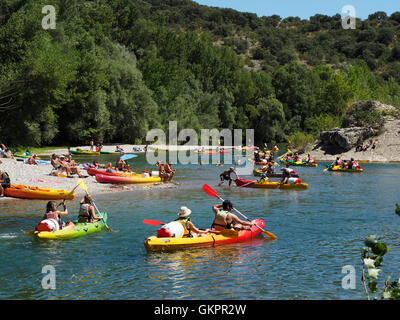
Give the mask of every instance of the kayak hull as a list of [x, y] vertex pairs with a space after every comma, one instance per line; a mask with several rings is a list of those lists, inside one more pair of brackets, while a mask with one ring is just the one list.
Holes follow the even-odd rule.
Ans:
[[64, 229], [52, 232], [43, 231], [43, 232], [34, 231], [33, 236], [39, 239], [55, 240], [66, 239], [70, 239], [79, 237], [94, 233], [104, 229], [106, 223], [108, 218], [107, 213], [100, 213], [105, 219], [92, 223], [78, 223], [77, 220], [73, 221], [76, 227], [69, 229]]
[[288, 164], [292, 166], [296, 166], [309, 167], [318, 167], [318, 164], [316, 163], [306, 163], [290, 161], [284, 161], [280, 160], [281, 164], [284, 165]]
[[[253, 226], [247, 230], [242, 230], [237, 233], [237, 236], [230, 236], [219, 234], [214, 234], [210, 233], [205, 236], [194, 237], [190, 238], [159, 238], [155, 236], [150, 237], [145, 240], [144, 245], [147, 251], [150, 252], [171, 251], [199, 247], [209, 247], [234, 243], [243, 242], [262, 237], [262, 232], [257, 226]], [[263, 219], [252, 220], [261, 228], [265, 229], [265, 223]]]
[[[260, 169], [254, 169], [253, 172], [254, 176], [261, 176], [263, 172], [264, 173], [265, 173], [268, 178], [282, 178], [283, 176], [283, 174], [281, 173], [268, 173], [264, 172]], [[298, 174], [291, 174], [292, 177], [296, 177], [297, 178], [299, 177]]]
[[339, 169], [328, 168], [327, 172], [328, 171], [337, 172], [347, 172], [360, 173], [364, 171], [363, 169], [353, 169], [337, 168]]
[[254, 188], [271, 189], [278, 189], [278, 185], [280, 190], [281, 189], [295, 189], [299, 190], [308, 188], [308, 184], [303, 183], [297, 184], [280, 184], [280, 182], [269, 182], [263, 183], [261, 184], [256, 181], [240, 179], [236, 179], [235, 181], [237, 186], [240, 187]]
[[78, 155], [100, 155], [100, 152], [98, 152], [87, 150], [71, 150], [71, 154]]
[[63, 199], [72, 200], [75, 198], [75, 194], [73, 193], [66, 198], [69, 193], [70, 191], [65, 190], [36, 187], [21, 185], [12, 185], [4, 190], [4, 196], [18, 198], [29, 199], [52, 200]]
[[105, 169], [91, 168], [87, 168], [87, 173], [92, 176], [94, 176], [98, 174], [108, 175], [108, 176], [127, 177], [142, 177], [142, 175], [137, 173], [132, 173], [119, 171], [115, 171], [113, 170], [110, 172]]
[[122, 152], [112, 152], [104, 151], [100, 151], [100, 154], [105, 154], [120, 155], [124, 153]]
[[100, 174], [96, 174], [96, 181], [101, 183], [122, 184], [131, 184], [148, 183], [152, 183], [161, 182], [161, 178], [153, 176], [149, 177], [144, 177], [140, 175], [132, 177], [108, 176], [110, 175]]

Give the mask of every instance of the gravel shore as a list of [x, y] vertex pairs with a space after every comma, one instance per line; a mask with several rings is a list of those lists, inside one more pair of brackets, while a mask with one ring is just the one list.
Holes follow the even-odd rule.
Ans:
[[[48, 164], [30, 165], [14, 159], [5, 159], [1, 158], [0, 170], [9, 172], [11, 184], [17, 184], [40, 187], [66, 190], [71, 191], [78, 183], [78, 176], [73, 174], [73, 178], [60, 177], [49, 175], [52, 170], [52, 165]], [[137, 190], [167, 188], [177, 188], [177, 184], [173, 182], [169, 183], [140, 184], [120, 185], [106, 184], [98, 183], [93, 175], [86, 178], [82, 178], [90, 194], [112, 193]], [[76, 198], [84, 195], [85, 191], [78, 187], [75, 191]], [[80, 166], [81, 173], [86, 176], [87, 174], [86, 170]], [[43, 160], [49, 160], [45, 157], [42, 157]]]

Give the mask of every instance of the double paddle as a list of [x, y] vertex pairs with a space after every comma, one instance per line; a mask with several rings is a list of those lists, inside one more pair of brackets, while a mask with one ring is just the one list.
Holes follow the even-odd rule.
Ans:
[[[87, 189], [87, 188], [82, 179], [78, 179], [78, 185], [85, 191], [87, 195], [89, 195]], [[93, 199], [92, 200], [93, 206], [94, 206], [98, 214], [101, 215], [101, 214]], [[105, 227], [106, 227], [108, 231], [113, 232], [113, 230], [109, 227], [104, 219], [101, 219], [104, 221]]]
[[[213, 197], [215, 197], [221, 200], [222, 201], [224, 201], [213, 188], [206, 184], [204, 184], [202, 188], [202, 190], [210, 196]], [[274, 240], [278, 238], [273, 234], [263, 229], [259, 226], [256, 223], [255, 226], [259, 228], [266, 236]], [[235, 211], [248, 221], [252, 221], [240, 212], [235, 208], [233, 208]]]

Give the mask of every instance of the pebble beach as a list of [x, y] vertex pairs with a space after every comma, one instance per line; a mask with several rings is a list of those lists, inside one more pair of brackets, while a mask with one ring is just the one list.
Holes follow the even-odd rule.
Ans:
[[[72, 178], [61, 177], [50, 175], [52, 168], [52, 164], [46, 164], [30, 165], [16, 159], [1, 158], [0, 170], [9, 172], [11, 180], [11, 184], [18, 185], [23, 185], [48, 188], [65, 190], [70, 191], [78, 184], [78, 175], [73, 175]], [[98, 183], [93, 175], [82, 179], [84, 182], [90, 194], [94, 194], [111, 193], [147, 189], [176, 188], [178, 184], [174, 182], [166, 184], [162, 183], [144, 184], [116, 185]], [[67, 149], [57, 149], [49, 151], [45, 154], [39, 154], [40, 160], [50, 160], [49, 155], [54, 153], [58, 155], [67, 154]], [[78, 187], [75, 191], [75, 196], [78, 197], [85, 195], [85, 191]], [[78, 166], [82, 175], [87, 176], [87, 173], [82, 164]], [[103, 151], [115, 151], [114, 146], [103, 147]], [[120, 146], [129, 152], [131, 152], [133, 146], [128, 145]], [[78, 157], [72, 157], [75, 161], [80, 162]], [[88, 150], [90, 148], [84, 146], [80, 149]], [[3, 200], [12, 198], [2, 197]], [[73, 150], [76, 148], [70, 148]]]

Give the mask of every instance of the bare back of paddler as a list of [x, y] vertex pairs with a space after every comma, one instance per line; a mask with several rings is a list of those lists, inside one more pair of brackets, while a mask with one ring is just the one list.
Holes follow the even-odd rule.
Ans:
[[219, 186], [221, 186], [224, 182], [225, 180], [229, 181], [229, 185], [230, 187], [233, 180], [233, 177], [232, 179], [231, 175], [233, 172], [236, 176], [236, 178], [240, 178], [239, 177], [233, 167], [228, 168], [230, 169], [224, 171], [224, 172], [220, 174], [220, 181], [218, 185]]

